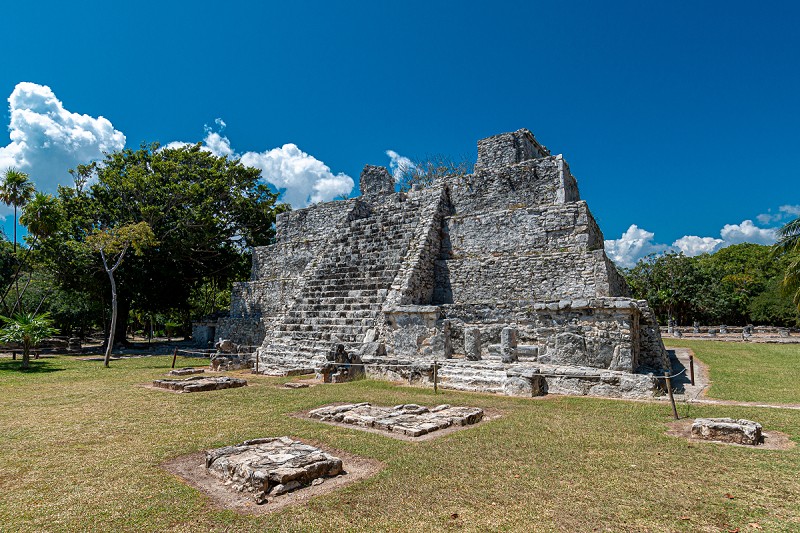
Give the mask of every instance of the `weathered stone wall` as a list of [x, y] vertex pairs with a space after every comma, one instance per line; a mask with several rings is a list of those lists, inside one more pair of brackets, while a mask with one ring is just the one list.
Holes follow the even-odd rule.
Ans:
[[603, 250], [582, 253], [572, 252], [538, 253], [532, 252], [528, 255], [513, 254], [478, 256], [436, 261], [436, 286], [433, 300], [434, 304], [455, 303], [499, 302], [509, 300], [549, 300], [561, 298], [575, 298], [613, 295], [612, 288], [621, 293], [620, 287], [611, 287], [609, 283], [609, 273]]
[[569, 172], [569, 168], [561, 156], [551, 156], [545, 158], [525, 161], [505, 167], [477, 170], [472, 174], [447, 179], [451, 192], [451, 201], [456, 215], [460, 215], [518, 207], [531, 207], [580, 201], [576, 180]]
[[301, 242], [326, 241], [333, 231], [347, 216], [356, 203], [357, 199], [351, 199], [315, 204], [306, 208], [282, 213], [278, 215], [276, 222], [276, 242]]
[[251, 280], [301, 278], [308, 263], [316, 257], [320, 240], [303, 239], [299, 241], [287, 241], [268, 246], [258, 247], [253, 250], [253, 262]]
[[424, 205], [422, 209], [422, 216], [409, 245], [408, 252], [400, 268], [384, 304], [385, 307], [414, 304], [429, 304], [432, 300], [436, 282], [434, 264], [441, 254], [443, 232], [441, 227], [449, 205], [448, 190], [440, 184], [425, 190], [408, 193], [417, 201]]
[[232, 317], [219, 319], [216, 334], [218, 338], [227, 339], [232, 339], [237, 344], [255, 347], [261, 345], [265, 338], [266, 334], [266, 327], [268, 323], [264, 318], [258, 317], [247, 318], [239, 317]]
[[662, 372], [669, 367], [667, 354], [652, 330], [646, 304], [626, 298], [591, 298], [554, 301], [507, 302], [501, 305], [399, 306], [386, 315], [391, 328], [387, 336], [387, 352], [390, 356], [426, 359], [445, 359], [454, 354], [458, 357], [464, 356], [465, 328], [479, 329], [483, 357], [498, 356], [489, 349], [501, 343], [501, 331], [511, 325], [517, 330], [517, 344], [536, 346], [537, 360], [544, 364], [577, 366], [628, 372], [645, 371]]
[[550, 155], [549, 150], [538, 142], [530, 131], [526, 129], [521, 129], [514, 132], [501, 134], [478, 141], [478, 159], [475, 168], [501, 167], [527, 160], [545, 157]]
[[493, 255], [500, 253], [525, 254], [547, 251], [557, 252], [574, 251], [581, 252], [602, 249], [604, 237], [583, 200], [579, 202], [548, 206], [522, 207], [469, 214], [454, 215], [445, 218], [445, 231], [449, 238], [449, 255], [453, 258]]

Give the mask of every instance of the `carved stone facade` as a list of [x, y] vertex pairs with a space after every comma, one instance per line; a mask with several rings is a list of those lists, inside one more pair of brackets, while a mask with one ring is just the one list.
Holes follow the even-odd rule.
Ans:
[[603, 235], [579, 193], [577, 183], [561, 155], [552, 156], [526, 129], [478, 141], [479, 157], [473, 174], [443, 178], [429, 188], [403, 193], [393, 192], [385, 168], [367, 166], [361, 176], [361, 198], [325, 203], [278, 215], [276, 244], [254, 250], [252, 281], [235, 285], [230, 318], [221, 321], [218, 334], [244, 344], [259, 344], [259, 368], [268, 373], [284, 373], [321, 367], [334, 343], [362, 357], [368, 375], [424, 382], [432, 380], [433, 360], [438, 360], [439, 386], [514, 394], [528, 390], [628, 397], [652, 395], [657, 384], [649, 373], [661, 373], [670, 366], [655, 317], [645, 301], [630, 299], [627, 284], [603, 250]]

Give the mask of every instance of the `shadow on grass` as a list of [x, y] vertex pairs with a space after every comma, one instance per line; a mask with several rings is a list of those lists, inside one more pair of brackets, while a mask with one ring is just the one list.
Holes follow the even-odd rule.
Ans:
[[31, 359], [28, 369], [21, 369], [22, 361], [18, 359], [19, 360], [4, 360], [0, 361], [0, 372], [10, 372], [14, 371], [26, 374], [51, 373], [64, 370], [64, 368], [54, 364], [54, 361], [50, 361], [41, 359], [37, 360]]

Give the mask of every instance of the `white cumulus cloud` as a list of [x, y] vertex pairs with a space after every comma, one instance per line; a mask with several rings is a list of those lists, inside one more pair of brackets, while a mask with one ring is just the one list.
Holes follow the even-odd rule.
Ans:
[[[344, 173], [334, 174], [329, 167], [319, 160], [299, 149], [295, 144], [290, 143], [262, 152], [249, 151], [239, 155], [232, 147], [230, 140], [221, 134], [221, 130], [227, 125], [219, 117], [214, 121], [219, 130], [206, 126], [202, 149], [210, 152], [217, 156], [239, 158], [244, 165], [260, 169], [263, 179], [282, 192], [281, 200], [292, 205], [293, 208], [302, 208], [314, 203], [332, 200], [340, 196], [349, 194], [355, 185], [353, 179]], [[178, 148], [191, 143], [175, 141], [167, 144], [164, 148]]]
[[[722, 248], [732, 245], [747, 242], [765, 245], [770, 245], [776, 242], [775, 228], [765, 228], [756, 226], [750, 219], [743, 221], [739, 224], [726, 224], [720, 231], [720, 238], [686, 235], [676, 240], [670, 245], [663, 244], [656, 242], [654, 233], [643, 229], [634, 224], [618, 239], [605, 241], [605, 249], [607, 254], [614, 262], [623, 267], [629, 268], [633, 266], [642, 258], [652, 253], [673, 252], [681, 252], [688, 256], [694, 256], [706, 253], [712, 253]], [[784, 212], [789, 212], [784, 207], [790, 208], [795, 206], [783, 206], [779, 209]]]
[[607, 255], [617, 264], [623, 267], [629, 268], [635, 265], [639, 259], [653, 253], [665, 252], [668, 247], [662, 244], [658, 244], [654, 242], [654, 233], [645, 230], [633, 224], [622, 235], [619, 239], [605, 240], [604, 243]]
[[776, 240], [775, 228], [759, 228], [750, 220], [745, 220], [740, 224], [726, 224], [722, 229], [720, 233], [726, 244], [725, 245], [737, 244], [739, 243], [748, 242], [767, 245], [774, 244]]
[[684, 236], [673, 242], [672, 247], [688, 256], [694, 256], [706, 253], [710, 253], [716, 251], [725, 241], [721, 239], [710, 237], [688, 236]]
[[800, 216], [800, 205], [781, 205], [779, 208], [777, 213], [773, 213], [771, 209], [766, 213], [757, 215], [756, 218], [760, 223], [765, 225], [774, 222], [785, 221], [788, 219]]
[[304, 207], [310, 204], [334, 199], [338, 196], [350, 194], [354, 186], [354, 179], [343, 173], [333, 174], [327, 165], [301, 150], [295, 144], [289, 143], [281, 147], [261, 152], [247, 152], [241, 155], [242, 164], [261, 169], [263, 178], [279, 190], [284, 191], [281, 199], [296, 208]]
[[390, 163], [389, 168], [396, 182], [399, 182], [403, 175], [408, 171], [416, 169], [417, 167], [410, 158], [403, 156], [392, 150], [386, 150], [386, 154], [390, 159]]
[[124, 147], [125, 137], [123, 133], [115, 129], [110, 121], [103, 117], [94, 117], [69, 111], [56, 96], [50, 87], [28, 82], [22, 82], [17, 84], [8, 99], [10, 115], [9, 129], [11, 142], [5, 146], [0, 146], [0, 172], [11, 166], [27, 173], [38, 189], [47, 192], [54, 192], [58, 184], [69, 184], [73, 181], [67, 171], [79, 165], [103, 158], [103, 153], [118, 150]]

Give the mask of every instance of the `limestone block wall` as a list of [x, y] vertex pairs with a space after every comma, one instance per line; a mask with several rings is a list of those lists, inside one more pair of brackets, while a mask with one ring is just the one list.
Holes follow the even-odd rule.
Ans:
[[545, 157], [550, 155], [549, 150], [538, 142], [530, 131], [526, 129], [521, 129], [514, 132], [506, 133], [483, 139], [478, 141], [478, 158], [476, 168], [495, 167], [500, 167], [532, 159]]
[[539, 347], [537, 361], [543, 364], [578, 366], [629, 372], [662, 372], [669, 367], [669, 361], [656, 327], [652, 327], [652, 314], [645, 302], [622, 298], [593, 298], [589, 299], [569, 299], [545, 302], [510, 302], [504, 305], [401, 306], [388, 310], [386, 315], [389, 327], [385, 337], [388, 356], [424, 360], [464, 356], [465, 328], [479, 328], [483, 357], [491, 357], [489, 346], [500, 344], [502, 330], [510, 325], [516, 327], [519, 344]]
[[536, 251], [589, 251], [603, 248], [603, 235], [587, 207], [585, 201], [547, 206], [523, 207], [449, 216], [444, 219], [444, 230], [448, 238], [449, 254], [453, 258]]
[[307, 238], [300, 240], [280, 242], [269, 246], [254, 248], [253, 257], [251, 280], [301, 278], [308, 263], [316, 257], [318, 247], [324, 240]]
[[339, 224], [343, 222], [358, 201], [356, 198], [348, 200], [336, 201], [315, 204], [306, 208], [282, 213], [278, 215], [276, 222], [276, 242], [282, 242], [294, 241], [301, 242], [309, 240], [319, 240], [324, 241]]
[[453, 303], [458, 304], [523, 300], [549, 300], [559, 298], [575, 298], [613, 295], [612, 289], [620, 289], [609, 284], [609, 272], [603, 249], [589, 252], [565, 252], [543, 253], [529, 252], [530, 255], [511, 254], [476, 256], [436, 261], [435, 268], [437, 282], [432, 303], [437, 304]]
[[449, 199], [447, 187], [440, 184], [427, 189], [408, 193], [412, 199], [423, 204], [422, 217], [410, 242], [408, 251], [400, 267], [384, 304], [385, 307], [414, 304], [429, 304], [432, 300], [436, 282], [434, 264], [441, 254], [443, 235], [443, 218], [449, 211]]
[[580, 201], [576, 179], [571, 174], [568, 166], [561, 156], [550, 156], [545, 158], [525, 161], [505, 167], [477, 169], [471, 174], [447, 179], [451, 192], [451, 201], [456, 215], [462, 215], [501, 209], [559, 204]]

